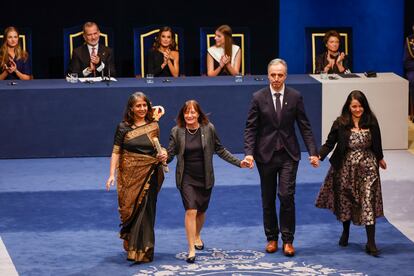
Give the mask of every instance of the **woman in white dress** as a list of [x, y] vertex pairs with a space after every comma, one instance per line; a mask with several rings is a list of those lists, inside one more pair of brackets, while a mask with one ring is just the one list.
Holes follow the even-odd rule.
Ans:
[[215, 34], [215, 45], [207, 49], [207, 72], [208, 76], [229, 75], [235, 75], [239, 74], [240, 70], [241, 60], [241, 51], [239, 46], [233, 44], [232, 33], [230, 26], [226, 25], [222, 25], [216, 29]]

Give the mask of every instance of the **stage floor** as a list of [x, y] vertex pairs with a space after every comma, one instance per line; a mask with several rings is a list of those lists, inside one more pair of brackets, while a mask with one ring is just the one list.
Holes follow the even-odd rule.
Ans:
[[[265, 239], [262, 226], [259, 179], [257, 170], [241, 170], [214, 157], [216, 181], [203, 235], [207, 250], [199, 253], [198, 262], [192, 268], [184, 262], [186, 242], [183, 224], [183, 210], [181, 200], [174, 183], [174, 173], [169, 173], [159, 196], [157, 212], [155, 259], [153, 263], [133, 266], [127, 262], [117, 234], [118, 216], [116, 206], [116, 191], [106, 192], [104, 186], [109, 168], [109, 158], [72, 158], [0, 160], [0, 271], [1, 275], [59, 275], [178, 275], [179, 271], [199, 275], [228, 275], [235, 273], [242, 275], [270, 274], [275, 275], [309, 275], [312, 271], [318, 275], [329, 270], [332, 276], [347, 273], [351, 275], [389, 275], [393, 273], [409, 276], [414, 267], [414, 156], [407, 151], [384, 151], [389, 168], [381, 173], [386, 219], [378, 219], [377, 244], [382, 250], [381, 259], [374, 258], [364, 254], [365, 230], [361, 227], [351, 227], [350, 247], [343, 249], [336, 245], [342, 227], [330, 212], [314, 208], [314, 199], [330, 165], [326, 160], [319, 169], [311, 168], [307, 162], [307, 156], [303, 155], [298, 174], [296, 202], [297, 210], [297, 232], [295, 242], [298, 254], [292, 259], [287, 259], [279, 252], [272, 254], [264, 254]], [[169, 168], [174, 171], [174, 162]]]

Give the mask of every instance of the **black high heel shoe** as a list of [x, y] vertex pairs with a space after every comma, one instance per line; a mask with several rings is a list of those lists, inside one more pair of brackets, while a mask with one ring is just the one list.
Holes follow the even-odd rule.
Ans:
[[196, 256], [195, 255], [191, 257], [187, 257], [186, 262], [189, 263], [194, 263], [196, 259]]
[[379, 257], [380, 253], [380, 250], [377, 249], [375, 245], [372, 247], [370, 247], [367, 243], [365, 249], [365, 250], [367, 254], [375, 257]]
[[349, 233], [347, 234], [343, 232], [341, 236], [338, 244], [343, 247], [349, 246], [348, 245]]
[[201, 239], [202, 244], [200, 245], [194, 245], [195, 249], [198, 250], [203, 250], [204, 248], [204, 243]]

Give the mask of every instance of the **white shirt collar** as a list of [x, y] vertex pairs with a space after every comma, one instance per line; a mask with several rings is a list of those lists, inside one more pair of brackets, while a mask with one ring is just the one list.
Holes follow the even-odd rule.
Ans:
[[282, 89], [279, 91], [274, 90], [272, 86], [271, 85], [270, 83], [269, 85], [272, 96], [276, 97], [275, 96], [275, 93], [280, 93], [282, 98], [284, 96], [285, 88], [285, 84], [283, 84]]
[[92, 48], [95, 48], [95, 52], [97, 55], [99, 47], [99, 43], [94, 46], [87, 44], [88, 50], [90, 55], [92, 52]]

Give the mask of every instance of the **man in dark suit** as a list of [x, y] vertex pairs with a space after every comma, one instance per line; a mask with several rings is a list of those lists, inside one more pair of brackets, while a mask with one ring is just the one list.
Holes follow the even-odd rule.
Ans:
[[83, 35], [85, 42], [83, 45], [73, 50], [71, 61], [69, 65], [69, 73], [78, 73], [79, 77], [112, 76], [116, 76], [113, 54], [112, 49], [101, 44], [99, 44], [100, 32], [99, 28], [95, 22], [86, 22], [83, 27]]
[[[280, 231], [283, 244], [283, 253], [287, 256], [294, 256], [295, 252], [293, 244], [295, 229], [295, 204], [294, 199], [297, 169], [301, 154], [295, 131], [295, 121], [298, 126], [310, 156], [311, 163], [314, 167], [318, 165], [317, 149], [309, 121], [305, 112], [303, 99], [299, 92], [284, 85], [287, 75], [287, 63], [281, 59], [273, 59], [268, 66], [268, 77], [270, 85], [254, 93], [248, 114], [244, 136], [245, 159], [253, 166], [253, 161], [256, 161], [260, 177], [264, 227], [268, 243], [265, 250], [269, 253], [274, 253], [278, 248], [278, 237]], [[280, 201], [279, 223], [276, 214], [276, 191]]]

